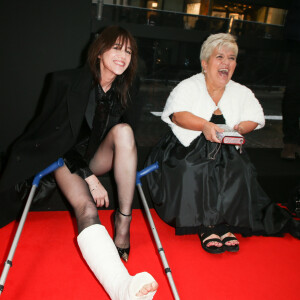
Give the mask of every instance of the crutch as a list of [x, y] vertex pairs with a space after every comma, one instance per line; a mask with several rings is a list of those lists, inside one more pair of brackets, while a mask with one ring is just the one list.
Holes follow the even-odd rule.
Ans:
[[64, 161], [61, 157], [58, 160], [36, 175], [34, 178], [30, 192], [18, 226], [13, 242], [11, 247], [1, 275], [0, 282], [0, 296], [3, 291], [6, 278], [8, 274], [10, 267], [12, 267], [12, 262], [13, 258], [19, 239], [22, 232], [25, 221], [33, 198], [36, 190], [42, 177], [52, 172], [58, 168], [64, 165]]
[[136, 184], [140, 194], [142, 201], [148, 220], [151, 227], [154, 238], [164, 267], [165, 272], [169, 281], [172, 291], [175, 300], [179, 300], [180, 299], [173, 279], [170, 267], [169, 267], [165, 254], [164, 249], [163, 249], [154, 223], [147, 203], [142, 187], [142, 185], [140, 179], [143, 176], [159, 168], [158, 162], [157, 162], [152, 165], [151, 165], [144, 169], [138, 172], [137, 173], [136, 180]]

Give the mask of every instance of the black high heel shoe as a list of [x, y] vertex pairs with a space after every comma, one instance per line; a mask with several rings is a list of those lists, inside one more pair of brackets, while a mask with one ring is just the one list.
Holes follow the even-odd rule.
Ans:
[[[121, 248], [116, 245], [115, 245], [119, 254], [120, 258], [124, 260], [126, 262], [128, 261], [130, 249], [130, 245], [128, 248]], [[123, 216], [126, 217], [130, 217], [133, 215], [131, 214], [127, 215], [123, 213], [117, 208], [114, 215], [114, 226], [116, 223], [116, 214], [118, 213]], [[114, 228], [114, 236], [116, 236], [116, 225]]]

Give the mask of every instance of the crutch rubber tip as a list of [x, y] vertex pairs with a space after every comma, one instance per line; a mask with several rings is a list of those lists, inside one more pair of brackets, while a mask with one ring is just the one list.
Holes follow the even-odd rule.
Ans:
[[2, 291], [3, 291], [4, 287], [3, 285], [0, 285], [0, 295]]

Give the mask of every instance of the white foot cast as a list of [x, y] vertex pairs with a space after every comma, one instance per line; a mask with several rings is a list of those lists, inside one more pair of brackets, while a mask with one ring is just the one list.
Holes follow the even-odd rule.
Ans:
[[77, 239], [79, 247], [84, 258], [89, 266], [112, 300], [152, 300], [158, 287], [158, 285], [152, 276], [146, 272], [139, 273], [131, 277], [127, 270], [121, 261], [117, 250], [111, 238], [103, 225], [95, 224], [86, 228], [78, 235]]

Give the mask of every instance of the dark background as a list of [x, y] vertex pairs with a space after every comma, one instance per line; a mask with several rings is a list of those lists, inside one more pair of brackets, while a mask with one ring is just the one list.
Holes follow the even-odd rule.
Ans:
[[1, 62], [0, 71], [1, 98], [0, 123], [0, 152], [5, 152], [14, 139], [22, 133], [25, 127], [34, 114], [42, 91], [46, 76], [50, 72], [57, 70], [77, 67], [81, 62], [82, 54], [90, 38], [91, 22], [90, 18], [91, 4], [88, 0], [51, 0], [9, 1], [0, 1], [0, 34], [1, 38], [0, 55]]
[[[77, 67], [84, 62], [85, 52], [95, 32], [107, 25], [118, 24], [130, 30], [137, 40], [139, 49], [139, 73], [141, 80], [140, 107], [136, 110], [141, 113], [141, 122], [137, 135], [141, 146], [152, 146], [167, 128], [158, 118], [151, 115], [150, 111], [161, 111], [169, 93], [178, 82], [200, 71], [199, 53], [202, 43], [209, 34], [228, 31], [229, 20], [205, 16], [187, 16], [197, 20], [197, 26], [193, 29], [185, 29], [186, 14], [163, 11], [157, 12], [154, 18], [149, 19], [149, 10], [111, 5], [104, 5], [101, 19], [97, 21], [97, 5], [87, 0], [72, 1], [68, 0], [22, 1], [0, 1], [0, 28], [1, 38], [0, 56], [1, 60], [0, 71], [1, 102], [0, 119], [0, 158], [4, 161], [4, 154], [12, 143], [23, 131], [36, 112], [38, 104], [43, 101], [42, 92], [46, 82], [46, 75], [53, 71]], [[239, 48], [238, 65], [233, 79], [250, 87], [256, 93], [264, 108], [266, 114], [281, 114], [280, 105], [285, 83], [287, 60], [286, 42], [283, 37], [283, 27], [255, 22], [235, 21], [231, 31], [237, 38]], [[278, 147], [278, 137], [275, 143], [256, 142], [261, 139], [255, 136], [254, 147]], [[279, 122], [266, 128], [278, 136]]]

